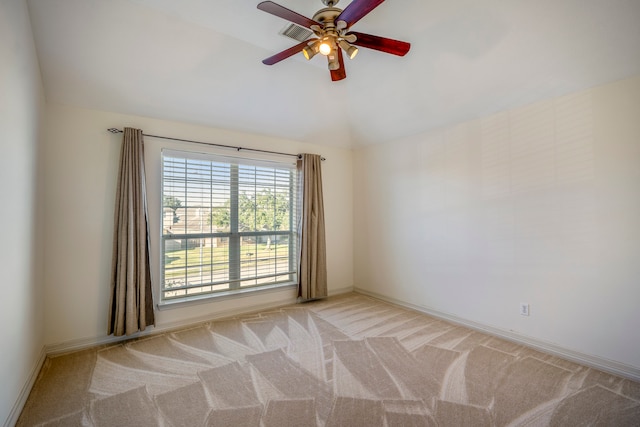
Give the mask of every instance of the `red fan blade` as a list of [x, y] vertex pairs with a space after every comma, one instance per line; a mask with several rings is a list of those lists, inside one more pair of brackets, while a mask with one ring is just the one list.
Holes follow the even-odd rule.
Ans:
[[340, 66], [340, 68], [336, 70], [330, 70], [332, 82], [333, 81], [338, 81], [346, 78], [346, 71], [343, 58], [342, 51], [340, 47], [337, 48], [337, 53]]
[[304, 27], [309, 28], [313, 25], [317, 25], [321, 27], [323, 25], [315, 21], [286, 8], [271, 1], [265, 1], [258, 4], [257, 8], [261, 10]]
[[382, 37], [356, 32], [350, 32], [357, 37], [356, 41], [352, 43], [354, 45], [384, 52], [400, 56], [404, 56], [410, 49], [410, 43]]
[[263, 60], [262, 62], [266, 65], [272, 65], [296, 54], [297, 53], [302, 52], [302, 50], [309, 42], [318, 39], [309, 39], [281, 52]]
[[347, 28], [351, 27], [354, 24], [370, 12], [385, 0], [353, 0], [340, 14], [334, 22], [343, 21], [347, 23]]

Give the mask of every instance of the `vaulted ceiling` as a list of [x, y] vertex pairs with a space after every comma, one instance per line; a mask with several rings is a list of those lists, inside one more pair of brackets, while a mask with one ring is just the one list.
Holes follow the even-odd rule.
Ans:
[[[351, 147], [385, 142], [640, 73], [640, 0], [387, 0], [352, 27], [357, 31], [407, 41], [413, 45], [405, 58], [362, 48], [354, 60], [345, 59], [347, 79], [332, 83], [326, 63], [320, 55], [307, 62], [301, 54], [269, 67], [260, 61], [298, 42], [278, 34], [288, 22], [256, 9], [257, 0], [28, 0], [35, 40], [48, 102], [192, 123], [321, 144]], [[320, 0], [274, 0], [280, 4], [310, 18], [323, 5]], [[351, 0], [341, 0], [337, 6], [344, 9]]]

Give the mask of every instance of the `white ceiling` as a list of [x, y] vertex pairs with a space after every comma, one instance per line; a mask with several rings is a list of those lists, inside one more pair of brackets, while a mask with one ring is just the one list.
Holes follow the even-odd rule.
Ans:
[[[411, 42], [411, 51], [403, 58], [363, 48], [352, 62], [345, 58], [347, 79], [333, 83], [321, 55], [308, 62], [299, 54], [273, 66], [262, 65], [261, 60], [298, 43], [277, 34], [288, 22], [258, 10], [256, 0], [28, 0], [35, 40], [48, 102], [206, 125], [314, 143], [350, 147], [384, 142], [640, 73], [640, 0], [388, 0], [353, 26], [353, 30]], [[280, 4], [308, 17], [324, 5], [318, 0], [275, 0]], [[351, 0], [342, 0], [337, 7], [345, 8]]]

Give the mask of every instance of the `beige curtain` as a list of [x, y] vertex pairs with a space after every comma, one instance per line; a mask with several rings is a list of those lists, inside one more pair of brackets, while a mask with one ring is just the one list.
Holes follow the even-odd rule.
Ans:
[[125, 128], [121, 151], [115, 210], [112, 270], [108, 333], [116, 336], [127, 335], [144, 330], [147, 325], [155, 325], [149, 261], [149, 242], [143, 145], [143, 135], [140, 129]]
[[320, 155], [303, 154], [297, 163], [301, 206], [299, 210], [300, 218], [298, 225], [299, 249], [298, 276], [298, 298], [302, 300], [311, 300], [327, 296], [327, 278], [325, 228], [322, 184], [321, 159]]

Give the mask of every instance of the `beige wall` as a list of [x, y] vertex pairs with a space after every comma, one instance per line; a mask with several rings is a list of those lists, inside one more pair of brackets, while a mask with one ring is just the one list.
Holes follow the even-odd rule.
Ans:
[[[46, 144], [44, 156], [46, 165], [46, 234], [43, 242], [47, 256], [45, 261], [46, 283], [46, 343], [57, 348], [101, 342], [106, 338], [106, 329], [115, 191], [121, 136], [107, 133], [107, 127], [138, 127], [151, 134], [292, 153], [305, 152], [319, 153], [328, 159], [323, 164], [328, 255], [329, 293], [335, 293], [353, 287], [352, 186], [352, 154], [350, 150], [306, 145], [296, 142], [166, 121], [53, 105], [48, 105], [46, 112]], [[295, 301], [295, 292], [291, 289], [164, 310], [156, 312], [157, 327], [165, 328], [239, 311]], [[160, 193], [160, 148], [165, 147], [180, 149], [186, 145], [146, 137], [145, 148], [152, 251], [152, 275], [159, 278], [159, 220]], [[207, 147], [197, 146], [198, 151]], [[238, 154], [232, 150], [227, 154]]]
[[[640, 316], [640, 89], [640, 76], [565, 96], [376, 147], [360, 149], [354, 153], [355, 286], [363, 290], [485, 326], [616, 364], [640, 377], [640, 347], [636, 340]], [[519, 315], [519, 303], [530, 304], [530, 317]]]
[[19, 402], [21, 396], [25, 397], [31, 380], [43, 356], [43, 325], [41, 286], [40, 252], [41, 211], [37, 200], [38, 186], [37, 170], [39, 137], [39, 125], [44, 99], [26, 4], [21, 0], [10, 0], [0, 2], [0, 195], [2, 202], [0, 213], [1, 234], [0, 255], [0, 276], [2, 280], [2, 295], [0, 299], [0, 389], [0, 423], [10, 425], [16, 418], [23, 402]]

